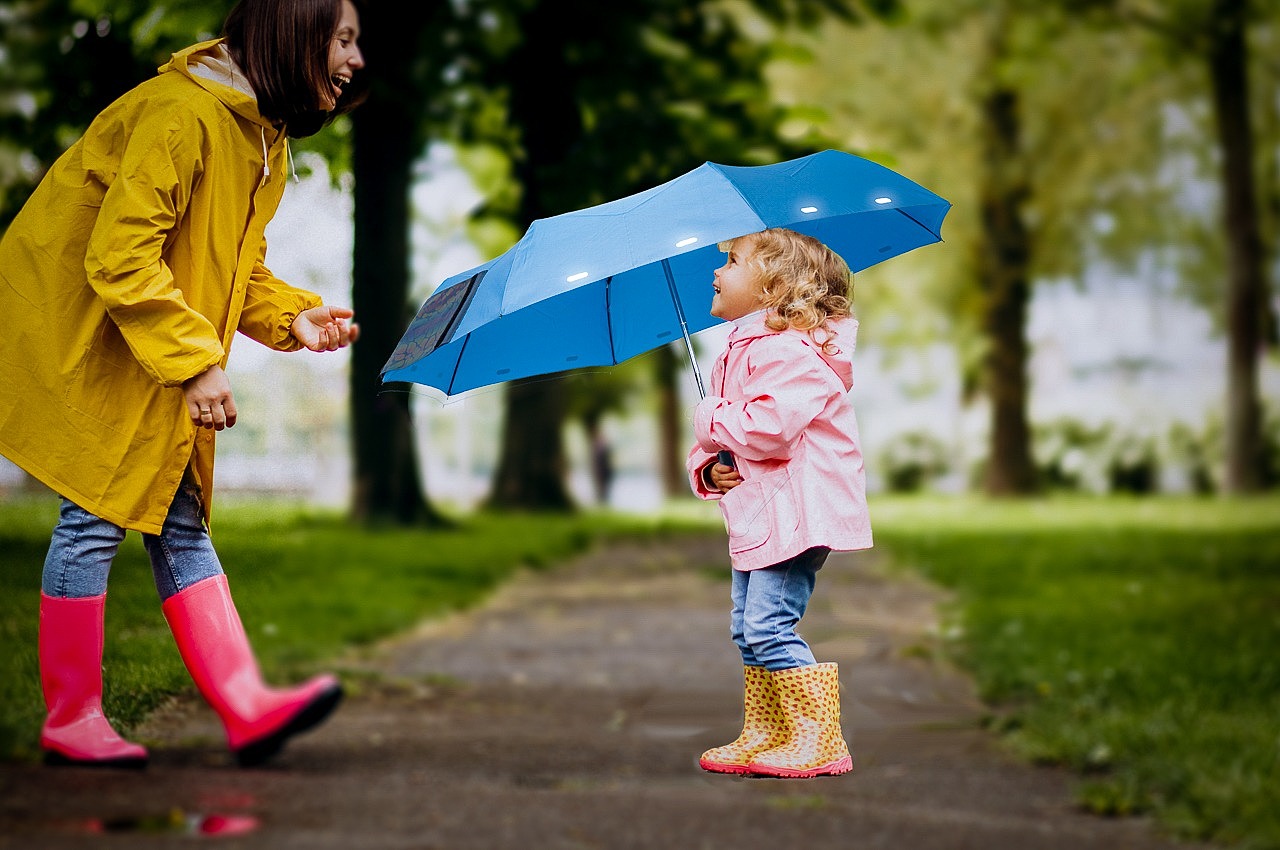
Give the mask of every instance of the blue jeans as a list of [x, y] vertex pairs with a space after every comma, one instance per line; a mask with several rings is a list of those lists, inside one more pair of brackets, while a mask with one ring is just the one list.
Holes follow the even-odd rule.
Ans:
[[[126, 530], [92, 514], [63, 498], [58, 525], [54, 529], [42, 576], [42, 590], [48, 596], [62, 598], [80, 598], [100, 596], [106, 593], [109, 572]], [[143, 542], [150, 559], [156, 587], [162, 601], [202, 580], [222, 574], [222, 569], [207, 532], [199, 490], [194, 484], [183, 484], [176, 494], [159, 535], [143, 534]]]
[[748, 571], [733, 570], [732, 590], [731, 636], [739, 648], [745, 666], [762, 666], [772, 672], [815, 664], [816, 660], [806, 642], [797, 634], [796, 629], [805, 612], [816, 582], [816, 574], [831, 551], [824, 547], [814, 547], [791, 559], [769, 567]]

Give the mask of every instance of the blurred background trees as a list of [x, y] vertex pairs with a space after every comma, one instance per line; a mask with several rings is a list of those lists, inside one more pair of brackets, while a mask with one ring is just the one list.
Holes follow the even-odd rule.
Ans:
[[[987, 413], [976, 485], [993, 495], [1022, 495], [1072, 480], [1058, 447], [1073, 434], [1084, 448], [1140, 459], [1106, 480], [1143, 487], [1142, 451], [1062, 422], [1035, 422], [1030, 406], [1028, 309], [1038, 287], [1073, 280], [1083, 289], [1099, 269], [1143, 275], [1157, 265], [1175, 279], [1177, 295], [1203, 306], [1229, 342], [1221, 421], [1205, 423], [1207, 438], [1169, 437], [1221, 469], [1209, 486], [1243, 494], [1273, 485], [1279, 473], [1258, 366], [1276, 351], [1274, 275], [1280, 197], [1280, 7], [1262, 0], [992, 0], [736, 0], [726, 3], [649, 0], [612, 7], [572, 0], [497, 0], [473, 4], [369, 4], [362, 15], [371, 99], [362, 109], [300, 146], [324, 154], [335, 178], [349, 179], [353, 201], [352, 300], [365, 336], [350, 354], [352, 514], [367, 521], [442, 522], [422, 480], [407, 387], [379, 387], [378, 373], [417, 307], [410, 238], [414, 176], [431, 143], [449, 144], [485, 191], [466, 228], [483, 257], [505, 250], [532, 220], [641, 191], [708, 160], [755, 165], [835, 146], [883, 162], [942, 194], [955, 204], [943, 230], [947, 242], [858, 275], [859, 309], [875, 345], [910, 349], [942, 342], [954, 350], [964, 404]], [[229, 1], [13, 0], [0, 8], [0, 227], [9, 220], [48, 165], [110, 100], [148, 75], [174, 50], [216, 33]], [[597, 434], [602, 418], [648, 387], [662, 443], [655, 472], [669, 496], [683, 491], [679, 352], [659, 351], [608, 374], [538, 379], [507, 386], [489, 505], [496, 508], [571, 510], [563, 437], [570, 422]], [[895, 450], [906, 466], [883, 474], [896, 487], [922, 486], [947, 464], [936, 437], [919, 430]]]

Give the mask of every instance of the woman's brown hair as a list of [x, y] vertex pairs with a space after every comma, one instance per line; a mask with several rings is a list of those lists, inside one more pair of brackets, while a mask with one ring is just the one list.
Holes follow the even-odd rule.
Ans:
[[[270, 120], [284, 123], [291, 137], [310, 135], [338, 116], [350, 111], [364, 99], [364, 90], [353, 83], [345, 87], [333, 110], [327, 112], [320, 110], [321, 96], [330, 86], [329, 58], [330, 44], [341, 19], [343, 0], [239, 0], [225, 19], [222, 33], [233, 58], [253, 87], [261, 114]], [[358, 10], [360, 2], [351, 0]]]

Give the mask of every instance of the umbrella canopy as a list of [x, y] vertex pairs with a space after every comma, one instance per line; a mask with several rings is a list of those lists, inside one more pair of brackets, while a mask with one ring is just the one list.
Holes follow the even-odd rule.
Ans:
[[831, 150], [767, 166], [729, 166], [709, 162], [668, 182], [632, 196], [534, 222], [520, 240], [500, 257], [446, 279], [422, 306], [381, 372], [383, 381], [415, 382], [450, 395], [500, 382], [588, 366], [610, 366], [682, 337], [693, 355], [689, 336], [723, 321], [710, 315], [713, 273], [725, 260], [716, 243], [773, 227], [786, 227], [815, 237], [842, 256], [854, 272], [940, 239], [940, 229], [950, 203], [884, 166], [847, 153]]

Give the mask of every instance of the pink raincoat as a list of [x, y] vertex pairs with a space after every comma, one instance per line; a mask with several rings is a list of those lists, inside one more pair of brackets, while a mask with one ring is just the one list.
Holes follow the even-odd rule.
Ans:
[[[771, 566], [818, 545], [841, 551], [871, 548], [872, 537], [865, 495], [865, 474], [854, 409], [848, 393], [852, 385], [852, 359], [858, 323], [852, 318], [832, 323], [837, 335], [825, 354], [806, 332], [768, 330], [763, 310], [739, 320], [711, 373], [710, 394], [695, 409], [694, 428], [697, 443], [688, 454], [687, 467], [695, 494], [706, 500], [719, 500], [728, 533], [732, 567], [746, 571]], [[744, 482], [722, 495], [703, 476], [720, 450], [730, 450]]]

